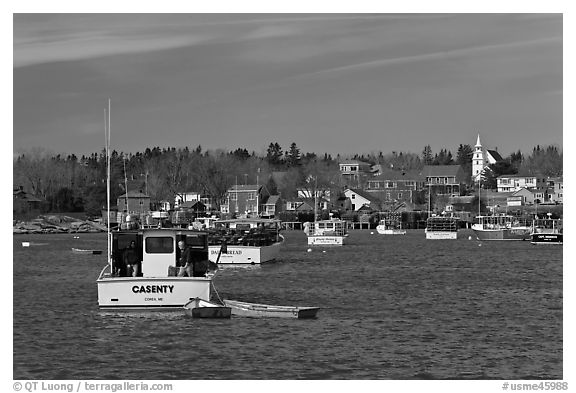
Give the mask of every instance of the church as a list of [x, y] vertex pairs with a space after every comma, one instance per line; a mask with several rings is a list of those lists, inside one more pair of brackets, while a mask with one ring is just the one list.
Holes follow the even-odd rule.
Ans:
[[484, 149], [481, 144], [480, 140], [480, 136], [478, 133], [477, 141], [474, 149], [472, 163], [472, 179], [476, 184], [480, 180], [483, 173], [484, 169], [490, 165], [494, 164], [499, 161], [503, 160], [499, 153], [495, 150]]

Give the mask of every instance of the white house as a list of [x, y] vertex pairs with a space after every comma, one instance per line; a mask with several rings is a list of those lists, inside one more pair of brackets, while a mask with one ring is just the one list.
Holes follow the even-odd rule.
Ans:
[[478, 182], [481, 177], [483, 172], [485, 168], [497, 162], [502, 160], [501, 155], [495, 150], [484, 149], [481, 144], [479, 135], [478, 133], [477, 141], [474, 149], [472, 161], [472, 177], [474, 182]]
[[351, 206], [352, 210], [357, 211], [364, 206], [368, 206], [376, 210], [380, 210], [379, 200], [373, 196], [369, 193], [358, 189], [353, 189], [347, 188], [344, 192], [345, 197], [351, 201]]
[[546, 179], [540, 176], [530, 176], [508, 175], [502, 175], [497, 178], [497, 188], [498, 192], [511, 192], [520, 190], [521, 188], [525, 188], [530, 190], [546, 188]]

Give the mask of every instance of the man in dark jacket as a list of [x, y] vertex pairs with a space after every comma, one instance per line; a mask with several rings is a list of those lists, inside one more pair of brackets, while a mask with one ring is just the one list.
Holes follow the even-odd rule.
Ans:
[[185, 274], [189, 277], [193, 277], [193, 265], [191, 252], [190, 248], [186, 247], [185, 241], [179, 241], [178, 246], [180, 253], [176, 266], [179, 267], [178, 276], [181, 277], [185, 276]]

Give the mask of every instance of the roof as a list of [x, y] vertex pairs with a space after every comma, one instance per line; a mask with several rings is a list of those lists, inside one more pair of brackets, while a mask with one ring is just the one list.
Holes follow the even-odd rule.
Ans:
[[344, 161], [339, 163], [339, 165], [357, 165], [370, 166], [373, 165], [367, 162], [356, 160], [346, 160]]
[[425, 178], [419, 170], [405, 170], [383, 169], [380, 174], [368, 180], [369, 181], [374, 180], [378, 181], [397, 180], [405, 180], [410, 181], [425, 180]]
[[180, 203], [179, 207], [182, 208], [191, 208], [196, 207], [197, 204], [200, 208], [204, 207], [205, 209], [205, 205], [201, 202], [199, 201], [194, 200], [196, 201], [189, 201], [181, 203]]
[[267, 205], [274, 205], [279, 201], [280, 197], [279, 195], [270, 195], [267, 200], [264, 204]]
[[128, 191], [128, 192], [124, 194], [119, 196], [118, 199], [129, 197], [127, 198], [149, 198], [149, 196], [145, 194], [140, 191]]
[[359, 189], [354, 189], [348, 188], [350, 189], [347, 189], [364, 198], [370, 201], [371, 202], [379, 202], [379, 199], [372, 194], [366, 191]]
[[425, 165], [421, 173], [422, 175], [427, 177], [440, 176], [456, 176], [461, 169], [461, 165]]
[[228, 191], [231, 192], [240, 191], [240, 192], [244, 191], [248, 192], [251, 191], [259, 191], [262, 187], [262, 185], [232, 185], [229, 189]]
[[491, 155], [497, 162], [499, 161], [503, 161], [503, 159], [499, 153], [495, 150], [487, 150], [487, 153]]

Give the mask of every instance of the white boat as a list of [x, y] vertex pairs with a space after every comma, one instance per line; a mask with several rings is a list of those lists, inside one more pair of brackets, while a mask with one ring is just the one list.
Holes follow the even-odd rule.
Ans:
[[476, 217], [478, 222], [472, 225], [471, 229], [473, 230], [477, 238], [482, 241], [503, 240], [526, 240], [530, 238], [531, 226], [522, 221], [521, 219], [510, 215], [481, 215]]
[[241, 219], [219, 220], [214, 222], [214, 230], [210, 231], [209, 242], [209, 257], [211, 262], [216, 262], [220, 265], [252, 265], [259, 264], [275, 260], [278, 256], [282, 245], [284, 241], [284, 237], [280, 234], [281, 224], [280, 220], [256, 218], [239, 218]]
[[400, 221], [389, 219], [383, 219], [378, 222], [376, 229], [379, 234], [390, 235], [405, 235], [407, 230], [402, 229], [402, 225]]
[[[213, 274], [208, 272], [200, 277], [176, 277], [177, 242], [182, 240], [191, 248], [192, 262], [205, 261], [208, 267], [208, 234], [205, 232], [174, 228], [138, 228], [131, 222], [120, 229], [112, 232], [110, 226], [110, 200], [111, 196], [110, 178], [110, 100], [108, 106], [108, 118], [105, 125], [106, 141], [107, 197], [107, 256], [108, 262], [97, 277], [98, 305], [100, 309], [142, 309], [179, 310], [191, 300], [196, 298], [210, 299]], [[128, 276], [128, 271], [124, 268], [123, 253], [133, 241], [135, 243], [136, 257], [135, 264], [139, 265], [139, 273], [137, 277]]]
[[287, 318], [308, 319], [315, 318], [319, 308], [315, 307], [280, 306], [244, 302], [224, 299], [224, 304], [231, 308], [232, 315], [257, 318]]
[[210, 302], [199, 298], [195, 298], [184, 305], [185, 315], [195, 318], [231, 318], [231, 308], [227, 306], [215, 303]]
[[426, 222], [426, 226], [425, 231], [426, 235], [426, 239], [435, 239], [444, 240], [448, 239], [450, 240], [457, 239], [458, 226], [458, 222], [456, 218], [452, 217], [434, 216], [436, 217], [429, 217]]
[[315, 221], [312, 225], [309, 223], [304, 223], [304, 230], [308, 238], [308, 245], [326, 245], [324, 246], [333, 245], [340, 246], [344, 245], [348, 236], [347, 229], [347, 222], [339, 219], [333, 219]]
[[[194, 262], [204, 262], [207, 267], [208, 255], [208, 234], [204, 232], [175, 228], [144, 228], [140, 229], [114, 231], [110, 233], [112, 247], [108, 264], [104, 268], [97, 279], [99, 307], [105, 309], [180, 309], [191, 300], [196, 298], [210, 299], [213, 273], [208, 273], [199, 277], [177, 277], [177, 270], [176, 266], [178, 241], [183, 240], [192, 251], [192, 258]], [[123, 252], [132, 241], [136, 241], [136, 251], [139, 257], [140, 273], [137, 277], [128, 276], [121, 268], [123, 261]]]
[[544, 219], [533, 219], [532, 230], [530, 236], [531, 243], [536, 245], [547, 244], [563, 244], [563, 224], [561, 219], [555, 219], [548, 218]]
[[86, 249], [72, 248], [72, 252], [77, 253], [88, 254], [92, 254], [97, 255], [102, 254], [102, 250], [88, 249]]

